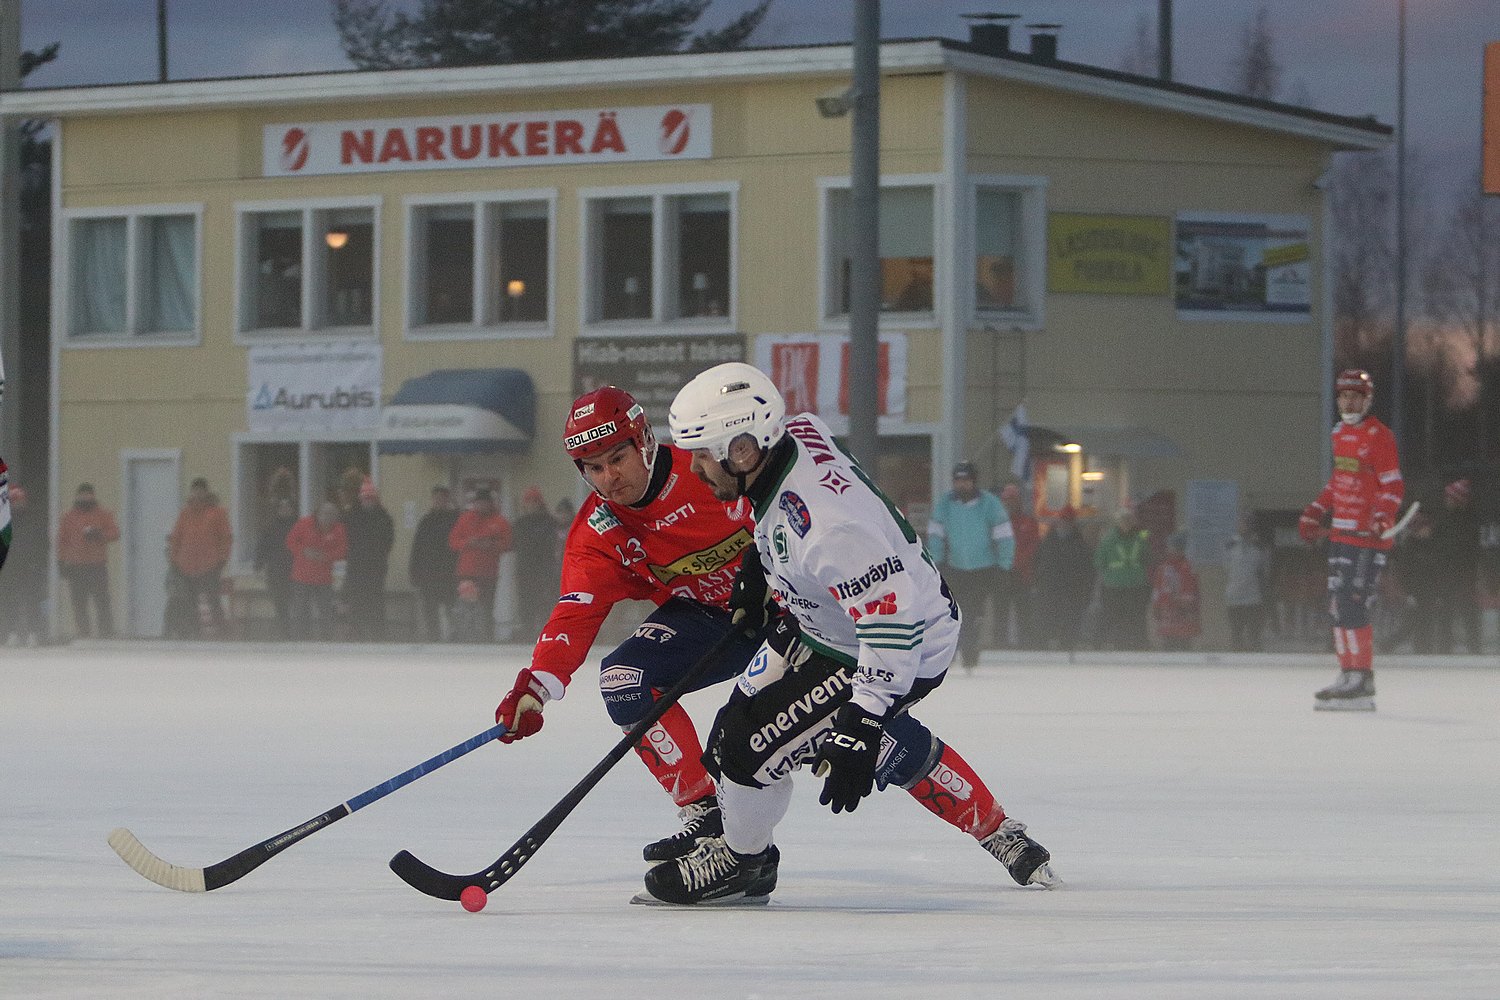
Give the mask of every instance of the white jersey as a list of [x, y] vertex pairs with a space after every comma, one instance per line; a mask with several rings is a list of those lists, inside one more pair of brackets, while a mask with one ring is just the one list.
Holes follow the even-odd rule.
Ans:
[[798, 619], [805, 643], [856, 669], [852, 700], [874, 715], [881, 715], [919, 679], [940, 676], [954, 659], [960, 624], [956, 604], [946, 597], [940, 576], [926, 556], [919, 538], [902, 514], [868, 481], [817, 416], [806, 414], [786, 420], [786, 432], [796, 446], [794, 456], [755, 509], [755, 541], [776, 601]]

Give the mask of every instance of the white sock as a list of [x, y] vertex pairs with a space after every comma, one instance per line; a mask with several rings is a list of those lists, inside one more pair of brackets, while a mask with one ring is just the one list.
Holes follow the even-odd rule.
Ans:
[[792, 782], [790, 777], [785, 777], [763, 788], [755, 788], [736, 784], [726, 779], [720, 782], [718, 795], [724, 823], [726, 845], [738, 854], [758, 854], [767, 849], [772, 842], [775, 825], [785, 816], [791, 802]]

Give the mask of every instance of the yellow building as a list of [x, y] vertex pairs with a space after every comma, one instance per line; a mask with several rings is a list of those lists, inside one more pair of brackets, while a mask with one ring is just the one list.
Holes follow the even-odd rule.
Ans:
[[[851, 48], [827, 46], [514, 66], [332, 74], [79, 88], [0, 94], [4, 114], [55, 120], [51, 495], [54, 509], [85, 479], [120, 513], [124, 539], [113, 575], [127, 634], [160, 633], [162, 548], [188, 479], [203, 475], [224, 498], [237, 538], [228, 573], [253, 590], [252, 561], [273, 473], [288, 468], [303, 513], [352, 469], [372, 475], [398, 524], [390, 587], [405, 590], [405, 553], [431, 484], [496, 485], [504, 511], [533, 483], [552, 501], [584, 490], [557, 441], [569, 401], [602, 380], [635, 390], [657, 416], [685, 378], [719, 360], [744, 358], [768, 368], [795, 409], [818, 409], [837, 430], [846, 423], [840, 361], [847, 338], [849, 120], [823, 118], [816, 102], [848, 86]], [[964, 42], [924, 40], [885, 43], [881, 59], [882, 483], [918, 520], [955, 459], [974, 458], [998, 484], [1011, 459], [998, 431], [1024, 401], [1037, 467], [1035, 503], [1044, 513], [1071, 502], [1107, 514], [1122, 498], [1169, 488], [1217, 525], [1231, 508], [1299, 506], [1319, 483], [1331, 404], [1327, 222], [1319, 181], [1334, 151], [1381, 147], [1390, 131], [1370, 121], [1311, 112]]]

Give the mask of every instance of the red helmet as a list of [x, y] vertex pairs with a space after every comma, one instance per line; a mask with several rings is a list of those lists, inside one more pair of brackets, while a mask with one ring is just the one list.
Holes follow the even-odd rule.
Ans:
[[615, 386], [607, 385], [580, 396], [573, 402], [564, 430], [564, 448], [582, 472], [582, 460], [613, 448], [626, 441], [635, 443], [648, 469], [653, 465], [656, 451], [656, 439], [643, 409], [629, 393]]
[[1339, 417], [1348, 425], [1358, 424], [1368, 412], [1372, 403], [1374, 387], [1373, 380], [1367, 371], [1353, 368], [1341, 371], [1335, 382], [1335, 396], [1351, 390], [1362, 395], [1362, 401], [1357, 410], [1345, 411], [1339, 406]]

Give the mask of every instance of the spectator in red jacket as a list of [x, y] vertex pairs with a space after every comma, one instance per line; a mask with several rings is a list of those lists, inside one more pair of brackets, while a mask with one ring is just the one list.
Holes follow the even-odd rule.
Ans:
[[169, 601], [166, 626], [168, 636], [195, 637], [201, 635], [200, 604], [207, 607], [215, 630], [222, 633], [226, 621], [220, 597], [221, 574], [230, 556], [232, 536], [228, 515], [210, 490], [206, 478], [193, 479], [188, 500], [168, 538], [168, 558], [175, 577], [175, 600]]
[[[316, 514], [303, 517], [294, 524], [286, 538], [286, 546], [292, 555], [291, 635], [295, 639], [317, 638], [327, 641], [333, 638], [334, 605], [333, 592], [333, 566], [347, 556], [347, 536], [336, 505], [331, 501], [324, 501], [318, 505]], [[315, 611], [317, 619], [316, 636], [310, 620]]]
[[497, 586], [500, 555], [511, 549], [511, 530], [509, 522], [498, 512], [491, 492], [485, 488], [476, 492], [472, 506], [461, 514], [449, 535], [449, 547], [458, 553], [457, 576], [461, 589], [466, 582], [472, 583], [477, 591], [478, 618], [475, 636], [482, 641], [492, 641], [494, 637], [494, 600]]
[[1198, 576], [1186, 556], [1187, 536], [1179, 530], [1170, 537], [1166, 556], [1154, 567], [1151, 612], [1164, 650], [1184, 651], [1190, 648], [1192, 640], [1200, 634], [1201, 628]]
[[[92, 484], [82, 483], [77, 489], [72, 507], [64, 513], [59, 523], [57, 544], [60, 575], [68, 581], [78, 637], [88, 638], [92, 633], [101, 638], [112, 637], [114, 630], [107, 570], [108, 545], [119, 539], [120, 534], [114, 515], [99, 504]], [[97, 632], [91, 632], [89, 606], [92, 601]]]

